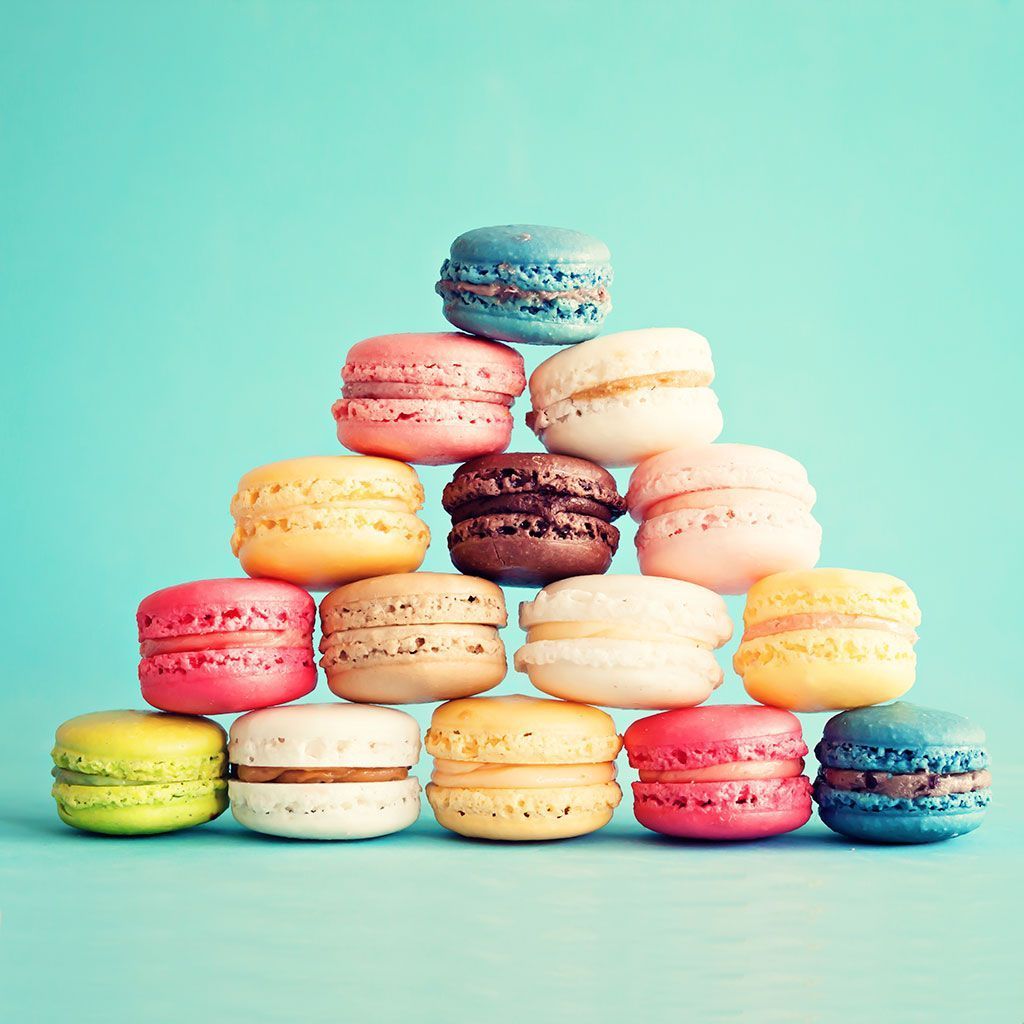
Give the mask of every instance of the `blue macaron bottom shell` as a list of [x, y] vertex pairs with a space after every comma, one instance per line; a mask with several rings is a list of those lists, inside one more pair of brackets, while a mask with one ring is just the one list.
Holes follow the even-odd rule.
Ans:
[[543, 345], [568, 345], [595, 338], [600, 332], [605, 314], [592, 304], [571, 304], [565, 300], [544, 303], [534, 306], [513, 303], [499, 304], [468, 303], [457, 299], [444, 302], [443, 315], [454, 326], [468, 333], [503, 342]]
[[982, 823], [992, 795], [988, 787], [973, 792], [911, 799], [888, 797], [880, 794], [852, 792], [833, 788], [819, 779], [813, 788], [821, 819], [832, 831], [852, 838], [874, 843], [917, 844], [942, 841], [969, 833]]

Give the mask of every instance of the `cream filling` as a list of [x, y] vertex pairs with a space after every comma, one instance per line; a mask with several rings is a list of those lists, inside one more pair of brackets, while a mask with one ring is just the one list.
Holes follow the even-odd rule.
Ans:
[[917, 635], [914, 629], [907, 624], [874, 616], [832, 612], [808, 612], [788, 615], [754, 623], [747, 627], [741, 640], [746, 641], [787, 632], [808, 630], [847, 629], [870, 629], [897, 635], [905, 638], [912, 643], [917, 641]]
[[286, 648], [311, 646], [311, 633], [296, 629], [279, 631], [265, 630], [243, 630], [194, 634], [143, 640], [140, 644], [140, 656], [145, 658], [163, 654], [181, 653], [242, 648]]
[[658, 501], [648, 507], [644, 514], [644, 519], [651, 519], [682, 510], [700, 510], [714, 508], [736, 506], [769, 505], [774, 508], [782, 508], [787, 510], [808, 511], [810, 507], [807, 503], [789, 494], [755, 488], [720, 488], [691, 491]]
[[543, 623], [530, 627], [527, 631], [527, 643], [551, 640], [604, 639], [635, 641], [645, 641], [651, 643], [671, 643], [708, 650], [712, 649], [711, 644], [692, 638], [675, 635], [663, 632], [645, 631], [643, 624], [627, 622], [621, 625], [602, 621], [572, 621]]
[[777, 761], [739, 761], [684, 770], [654, 770], [640, 769], [639, 774], [641, 782], [670, 783], [684, 783], [755, 780], [789, 778], [799, 776], [804, 768], [804, 759], [799, 758]]
[[435, 758], [431, 780], [435, 785], [448, 788], [524, 789], [555, 788], [596, 785], [614, 781], [616, 774], [615, 762], [587, 764], [560, 764], [530, 765], [466, 762]]

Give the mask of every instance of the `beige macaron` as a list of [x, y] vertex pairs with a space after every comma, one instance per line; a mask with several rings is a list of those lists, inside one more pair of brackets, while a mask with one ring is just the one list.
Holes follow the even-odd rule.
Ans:
[[424, 572], [382, 576], [348, 584], [329, 593], [320, 604], [322, 632], [320, 665], [325, 669], [330, 689], [339, 696], [355, 702], [394, 704], [434, 702], [477, 694], [493, 688], [504, 678], [507, 668], [504, 646], [497, 630], [508, 622], [502, 589], [489, 581], [467, 575]]

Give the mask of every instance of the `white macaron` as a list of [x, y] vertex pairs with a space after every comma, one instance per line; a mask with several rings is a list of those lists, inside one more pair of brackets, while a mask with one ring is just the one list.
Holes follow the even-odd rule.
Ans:
[[420, 783], [407, 773], [420, 757], [420, 732], [415, 718], [399, 710], [375, 706], [337, 703], [292, 705], [263, 709], [245, 714], [232, 724], [228, 745], [231, 770], [229, 786], [232, 814], [242, 825], [259, 832], [300, 839], [364, 839], [398, 832], [415, 822], [420, 813]]
[[683, 581], [635, 575], [597, 575], [563, 579], [544, 588], [533, 601], [520, 605], [520, 626], [527, 631], [527, 642], [514, 654], [515, 669], [526, 673], [538, 689], [565, 700], [610, 707], [642, 709], [668, 709], [693, 706], [704, 702], [721, 682], [724, 674], [713, 653], [732, 636], [733, 626], [723, 599], [709, 590]]

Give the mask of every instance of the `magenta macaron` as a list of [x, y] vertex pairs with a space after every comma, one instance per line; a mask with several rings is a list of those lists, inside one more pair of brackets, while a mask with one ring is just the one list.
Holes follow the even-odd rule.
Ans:
[[505, 451], [510, 441], [513, 419], [509, 408], [526, 386], [523, 358], [518, 352], [503, 344], [453, 332], [385, 335], [368, 339], [351, 347], [342, 371], [342, 398], [332, 405], [339, 442], [351, 451], [425, 465], [458, 464], [478, 456]]
[[163, 711], [203, 715], [242, 712], [293, 701], [313, 690], [318, 676], [311, 639], [316, 607], [311, 595], [288, 582], [266, 579], [214, 579], [181, 584], [152, 593], [141, 602], [137, 614], [140, 654], [139, 676], [144, 700]]
[[759, 839], [791, 831], [804, 825], [811, 815], [811, 782], [802, 774], [807, 751], [799, 720], [789, 711], [757, 705], [722, 705], [679, 709], [640, 719], [628, 728], [623, 738], [630, 765], [639, 770], [640, 781], [633, 783], [635, 817], [647, 829], [669, 836], [709, 840], [740, 840]]

